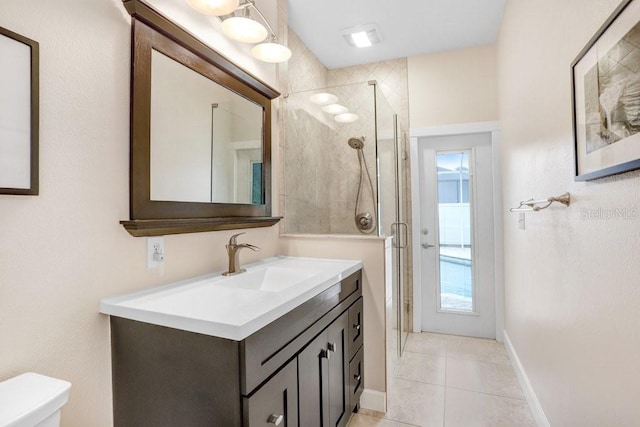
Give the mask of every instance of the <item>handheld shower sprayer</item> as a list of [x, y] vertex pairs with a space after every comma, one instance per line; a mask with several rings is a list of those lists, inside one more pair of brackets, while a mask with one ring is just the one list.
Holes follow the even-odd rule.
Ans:
[[373, 209], [375, 212], [375, 198], [373, 186], [366, 162], [366, 159], [363, 151], [365, 136], [353, 137], [348, 139], [348, 145], [357, 151], [359, 166], [359, 180], [354, 213], [354, 219], [357, 227], [361, 232], [369, 234], [375, 231], [375, 221], [373, 215], [368, 212], [360, 211], [361, 196], [365, 188], [365, 174], [368, 181], [371, 195], [372, 203], [374, 203]]
[[356, 149], [362, 149], [364, 146], [364, 142], [365, 138], [366, 137], [363, 136], [359, 137], [353, 137], [348, 140], [348, 143], [351, 148]]

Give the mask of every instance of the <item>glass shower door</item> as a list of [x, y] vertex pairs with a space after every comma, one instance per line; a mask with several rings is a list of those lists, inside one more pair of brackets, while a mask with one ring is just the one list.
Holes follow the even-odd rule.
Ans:
[[392, 314], [393, 342], [389, 343], [390, 350], [401, 357], [408, 332], [408, 319], [405, 301], [405, 293], [406, 289], [408, 241], [409, 232], [406, 217], [406, 175], [403, 167], [402, 158], [403, 145], [402, 136], [398, 124], [397, 116], [381, 93], [380, 89], [375, 84], [376, 116], [376, 144], [378, 167], [378, 182], [379, 206], [380, 235], [393, 236], [392, 249]]
[[400, 294], [400, 298], [398, 302], [398, 308], [399, 312], [398, 321], [400, 325], [399, 336], [400, 346], [399, 353], [401, 356], [410, 330], [410, 324], [411, 314], [409, 310], [409, 303], [405, 295], [410, 294], [409, 283], [409, 259], [410, 247], [409, 236], [411, 235], [408, 224], [407, 205], [406, 197], [409, 191], [403, 153], [405, 152], [406, 132], [402, 132], [398, 125], [396, 125], [396, 168], [397, 190], [396, 206], [397, 212], [397, 225], [395, 229], [398, 236], [396, 248], [397, 256], [397, 265]]

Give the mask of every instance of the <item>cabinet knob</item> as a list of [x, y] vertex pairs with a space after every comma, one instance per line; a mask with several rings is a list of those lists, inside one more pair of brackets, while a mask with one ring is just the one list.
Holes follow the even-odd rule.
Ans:
[[361, 329], [361, 325], [359, 324], [354, 324], [353, 327], [355, 329], [358, 331]]
[[361, 375], [360, 374], [356, 374], [355, 373], [354, 378], [357, 382], [360, 382], [361, 378]]
[[273, 424], [277, 426], [281, 424], [284, 419], [284, 415], [272, 414], [268, 417], [267, 422]]
[[337, 346], [336, 343], [328, 343], [327, 346], [327, 350], [331, 352], [335, 352], [337, 350]]
[[331, 354], [329, 350], [322, 349], [320, 353], [320, 356], [321, 358], [330, 359], [330, 356]]

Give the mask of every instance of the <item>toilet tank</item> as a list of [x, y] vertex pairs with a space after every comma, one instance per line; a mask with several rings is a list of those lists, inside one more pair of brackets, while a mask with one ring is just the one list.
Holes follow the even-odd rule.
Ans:
[[68, 401], [71, 384], [69, 382], [34, 373], [25, 373], [0, 383], [0, 427], [58, 427], [60, 423], [60, 411], [63, 405]]

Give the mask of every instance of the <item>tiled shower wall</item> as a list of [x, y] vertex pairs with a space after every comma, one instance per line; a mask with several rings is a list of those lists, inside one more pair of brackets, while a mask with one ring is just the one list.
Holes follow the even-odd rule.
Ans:
[[[366, 139], [364, 152], [375, 187], [375, 120], [373, 108], [372, 91], [367, 89], [351, 90], [342, 86], [374, 80], [393, 110], [397, 113], [401, 131], [406, 133], [409, 125], [407, 73], [407, 60], [404, 58], [331, 70], [325, 68], [292, 29], [288, 28], [288, 45], [292, 51], [292, 56], [284, 70], [283, 75], [288, 97], [282, 104], [283, 127], [281, 125], [280, 155], [284, 165], [281, 180], [280, 212], [284, 214], [283, 233], [358, 234], [354, 221], [354, 211], [359, 169], [356, 151], [346, 144], [350, 137], [365, 135]], [[289, 108], [288, 102], [303, 102], [294, 98], [296, 93], [339, 86], [342, 93], [340, 102], [348, 105], [353, 112], [356, 105], [361, 105], [356, 112], [362, 117], [354, 124], [333, 128], [323, 125], [304, 109]], [[410, 173], [408, 159], [408, 138], [406, 134], [402, 137], [404, 153], [403, 206], [407, 222], [411, 227], [411, 207], [409, 181]], [[410, 296], [412, 292], [412, 277], [411, 246], [406, 251], [408, 260], [405, 264], [405, 302], [406, 318], [411, 322], [412, 305]], [[370, 210], [371, 197], [366, 190], [364, 204]], [[407, 236], [410, 241], [410, 228]]]
[[359, 82], [376, 81], [384, 96], [398, 116], [401, 129], [408, 130], [408, 120], [409, 114], [408, 107], [407, 58], [400, 58], [391, 60], [336, 69], [328, 70], [328, 81], [331, 86], [335, 86], [349, 84]]
[[401, 199], [404, 209], [404, 217], [408, 225], [408, 247], [406, 251], [407, 262], [405, 263], [404, 278], [405, 285], [404, 290], [405, 299], [404, 303], [405, 317], [408, 321], [407, 328], [411, 330], [413, 326], [412, 318], [413, 308], [411, 295], [413, 294], [412, 275], [413, 266], [411, 248], [411, 229], [412, 225], [411, 208], [410, 168], [408, 142], [409, 116], [407, 63], [406, 57], [379, 62], [336, 69], [328, 71], [328, 81], [333, 85], [349, 84], [353, 82], [375, 80], [391, 107], [397, 114], [401, 132], [403, 132], [402, 140], [403, 148], [402, 170], [404, 174], [401, 191], [403, 195]]
[[360, 194], [358, 213], [368, 212], [375, 219], [376, 205], [375, 168], [376, 162], [374, 88], [366, 83], [355, 84], [323, 89], [337, 96], [340, 103], [359, 116], [358, 120], [352, 123], [339, 123], [334, 120], [334, 116], [323, 111], [321, 106], [312, 103], [308, 98], [318, 91], [308, 91], [293, 93], [284, 101], [286, 119], [287, 143], [284, 155], [285, 181], [285, 230], [289, 233], [332, 234], [359, 234], [354, 218], [360, 177], [358, 153], [346, 143], [352, 137], [366, 137], [363, 151], [371, 179], [364, 179]]
[[[375, 217], [375, 123], [373, 88], [365, 83], [335, 87], [328, 78], [328, 71], [316, 58], [291, 29], [289, 35], [289, 46], [294, 54], [289, 62], [289, 93], [284, 103], [285, 131], [283, 158], [285, 176], [283, 190], [282, 206], [285, 217], [283, 226], [286, 233], [331, 234], [359, 234], [354, 218], [359, 178], [358, 153], [347, 145], [348, 138], [364, 136], [368, 142], [363, 149], [373, 181], [373, 194], [368, 184], [361, 194], [361, 212], [368, 212]], [[339, 96], [339, 102], [361, 117], [356, 123], [340, 124], [334, 121], [332, 116], [321, 111], [320, 107], [310, 103], [309, 96], [318, 88]]]
[[300, 233], [329, 234], [328, 187], [314, 185], [322, 176], [325, 163], [325, 152], [319, 144], [308, 142], [326, 140], [325, 130], [317, 120], [303, 111], [296, 113], [290, 110], [289, 94], [327, 86], [327, 70], [292, 30], [288, 30], [288, 45], [292, 52], [292, 57], [288, 62], [285, 98], [281, 114], [284, 118], [284, 133], [280, 139], [280, 153], [283, 166], [282, 169], [280, 211], [284, 214], [283, 227], [285, 233]]

